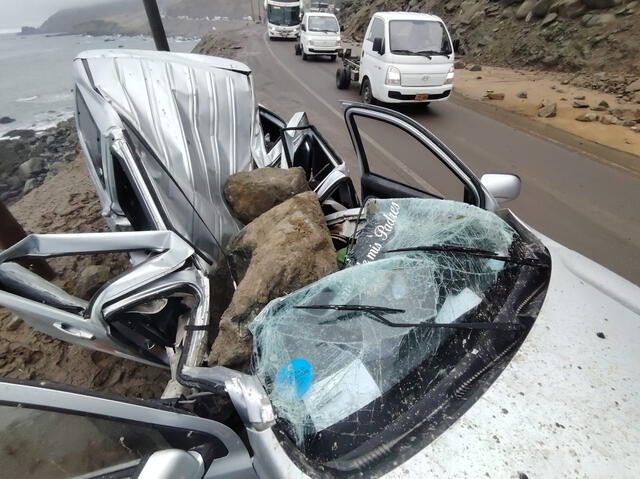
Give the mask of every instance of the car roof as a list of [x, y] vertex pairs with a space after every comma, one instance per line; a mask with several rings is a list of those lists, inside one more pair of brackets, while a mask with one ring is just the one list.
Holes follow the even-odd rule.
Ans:
[[393, 20], [423, 20], [438, 21], [442, 22], [442, 19], [438, 16], [426, 13], [416, 12], [407, 12], [389, 11], [387, 12], [376, 12], [374, 16], [386, 21]]

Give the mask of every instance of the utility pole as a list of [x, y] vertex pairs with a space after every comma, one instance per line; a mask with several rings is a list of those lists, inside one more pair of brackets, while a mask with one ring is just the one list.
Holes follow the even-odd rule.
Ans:
[[254, 21], [255, 23], [256, 18], [255, 13], [255, 9], [254, 0], [250, 0], [251, 6], [251, 15], [252, 21]]
[[143, 0], [143, 2], [147, 17], [157, 50], [162, 51], [170, 51], [165, 31], [156, 0]]
[[[9, 248], [26, 237], [25, 231], [1, 200], [0, 203], [0, 250]], [[25, 258], [18, 261], [18, 263], [34, 272], [45, 279], [50, 280], [56, 275], [48, 264], [43, 259], [37, 258]]]

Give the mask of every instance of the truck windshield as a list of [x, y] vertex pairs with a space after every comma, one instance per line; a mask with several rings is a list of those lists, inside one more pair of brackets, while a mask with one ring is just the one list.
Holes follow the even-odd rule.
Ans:
[[452, 52], [450, 41], [445, 26], [441, 22], [435, 21], [413, 20], [394, 20], [389, 22], [389, 29], [390, 49], [392, 53], [409, 55], [421, 52], [428, 52], [432, 55], [450, 55]]
[[308, 30], [315, 32], [326, 32], [337, 33], [339, 30], [338, 22], [334, 17], [318, 16], [310, 16], [308, 22]]
[[300, 23], [300, 6], [287, 7], [275, 5], [268, 5], [268, 19], [269, 23], [280, 26], [294, 26]]

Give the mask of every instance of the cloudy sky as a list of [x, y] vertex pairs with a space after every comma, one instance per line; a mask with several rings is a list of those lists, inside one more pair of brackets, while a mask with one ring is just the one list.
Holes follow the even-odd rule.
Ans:
[[60, 9], [77, 6], [104, 3], [110, 0], [0, 0], [0, 28], [18, 28], [25, 25], [32, 26], [38, 26], [52, 14]]

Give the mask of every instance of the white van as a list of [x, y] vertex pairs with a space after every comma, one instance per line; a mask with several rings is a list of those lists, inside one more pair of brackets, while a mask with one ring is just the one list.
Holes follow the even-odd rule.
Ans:
[[339, 23], [335, 15], [329, 13], [313, 12], [305, 14], [301, 23], [299, 41], [295, 46], [295, 51], [296, 55], [302, 55], [303, 60], [307, 60], [309, 56], [328, 55], [334, 62], [341, 47], [341, 39]]
[[438, 17], [430, 14], [407, 12], [380, 12], [373, 15], [369, 25], [363, 42], [359, 70], [362, 100], [366, 103], [371, 103], [377, 100], [390, 103], [439, 101], [448, 99], [453, 87], [454, 67], [454, 55], [450, 35], [443, 21]]

